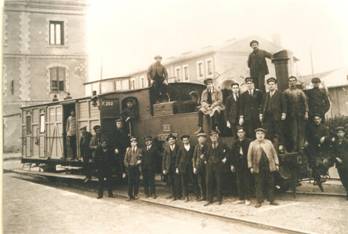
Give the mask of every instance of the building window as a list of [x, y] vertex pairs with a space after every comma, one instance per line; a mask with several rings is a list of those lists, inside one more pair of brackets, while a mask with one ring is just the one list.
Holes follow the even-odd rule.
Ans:
[[29, 115], [27, 116], [26, 117], [26, 134], [29, 135], [32, 133], [31, 128], [31, 123], [32, 125], [31, 120], [31, 116]]
[[116, 81], [116, 91], [121, 90], [122, 89], [122, 85], [121, 81], [117, 80], [119, 81]]
[[146, 86], [145, 80], [144, 76], [141, 76], [140, 79], [141, 88], [145, 88]]
[[50, 21], [49, 24], [49, 44], [52, 45], [64, 45], [64, 22], [62, 21]]
[[180, 81], [181, 79], [181, 71], [180, 67], [176, 67], [175, 69], [176, 81]]
[[11, 95], [14, 95], [14, 80], [12, 80], [11, 83], [11, 88], [10, 89]]
[[199, 78], [203, 78], [204, 76], [204, 71], [203, 62], [201, 61], [200, 60], [197, 64], [197, 70], [198, 76]]
[[44, 133], [45, 131], [45, 114], [43, 111], [40, 115], [40, 133]]
[[183, 71], [184, 75], [183, 73], [184, 79], [184, 81], [188, 81], [189, 79], [188, 69], [188, 65], [184, 65], [183, 67]]
[[133, 78], [129, 80], [129, 89], [133, 90], [133, 89], [137, 88], [135, 86], [135, 78]]
[[212, 60], [210, 59], [208, 60], [206, 60], [207, 71], [207, 75], [209, 76], [213, 75]]
[[66, 69], [63, 67], [54, 67], [50, 68], [50, 74], [51, 88], [51, 92], [54, 92], [65, 91], [65, 87]]

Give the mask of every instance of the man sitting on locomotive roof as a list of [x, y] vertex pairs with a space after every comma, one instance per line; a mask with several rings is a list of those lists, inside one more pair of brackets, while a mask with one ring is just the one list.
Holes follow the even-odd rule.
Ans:
[[198, 124], [199, 129], [195, 132], [196, 134], [203, 131], [203, 117], [205, 116], [212, 121], [208, 121], [212, 123], [211, 129], [217, 130], [215, 131], [220, 132], [219, 128], [218, 127], [220, 114], [225, 108], [223, 104], [223, 100], [222, 93], [218, 88], [214, 87], [212, 78], [207, 78], [204, 82], [207, 87], [202, 93], [201, 96], [201, 107], [198, 113], [199, 117]]
[[158, 103], [162, 101], [162, 99], [168, 100], [169, 96], [168, 95], [167, 88], [167, 84], [168, 74], [166, 69], [161, 63], [162, 57], [158, 55], [159, 56], [155, 56], [155, 58], [156, 62], [150, 66], [147, 72], [147, 77], [150, 83], [151, 80], [152, 82], [151, 91], [152, 93], [153, 103]]
[[[252, 141], [249, 146], [248, 153], [248, 167], [250, 171], [255, 177], [255, 186], [256, 196], [257, 202], [255, 206], [257, 208], [261, 207], [263, 200], [263, 193], [266, 192], [268, 196], [268, 199], [271, 205], [279, 205], [274, 200], [274, 177], [273, 173], [279, 170], [279, 161], [277, 153], [271, 141], [266, 139], [265, 140], [266, 130], [262, 128], [258, 128], [255, 130], [256, 136], [256, 140]], [[264, 189], [264, 185], [266, 186]]]
[[92, 161], [91, 154], [91, 150], [89, 146], [90, 142], [90, 141], [92, 137], [91, 133], [87, 131], [87, 127], [85, 126], [81, 128], [80, 129], [81, 134], [80, 141], [80, 153], [82, 157], [83, 161], [85, 176], [86, 174], [85, 182], [89, 182], [87, 181], [91, 179], [91, 165]]
[[321, 114], [317, 113], [316, 112], [307, 127], [306, 132], [306, 137], [307, 141], [305, 145], [307, 145], [305, 149], [309, 160], [309, 164], [312, 169], [313, 176], [321, 191], [323, 191], [322, 183], [321, 178], [321, 174], [326, 173], [325, 166], [323, 165], [323, 161], [320, 156], [321, 150], [322, 152], [322, 147], [326, 140], [328, 139], [329, 133], [328, 127], [324, 124], [322, 122]]
[[77, 132], [76, 121], [75, 112], [73, 109], [70, 113], [70, 116], [67, 118], [66, 123], [66, 133], [68, 142], [72, 152], [72, 160], [75, 160], [77, 155], [76, 133]]
[[261, 90], [255, 89], [253, 79], [248, 76], [245, 80], [248, 90], [242, 93], [240, 97], [240, 101], [239, 106], [240, 107], [239, 114], [239, 125], [244, 127], [249, 138], [255, 138], [254, 130], [261, 125], [260, 121], [260, 117], [262, 104], [263, 94]]
[[289, 88], [284, 91], [283, 93], [287, 107], [287, 111], [285, 125], [289, 128], [284, 128], [284, 132], [288, 131], [288, 141], [287, 150], [291, 152], [294, 151], [299, 151], [303, 150], [305, 139], [305, 122], [308, 118], [308, 105], [307, 98], [303, 91], [297, 87], [297, 78], [294, 76], [290, 76], [288, 80], [289, 80]]
[[107, 139], [102, 139], [101, 144], [97, 146], [95, 153], [95, 160], [97, 171], [99, 188], [98, 189], [98, 196], [97, 198], [99, 199], [103, 197], [104, 185], [105, 179], [109, 197], [113, 197], [112, 188], [112, 183], [111, 179], [112, 175], [113, 153], [110, 147]]
[[195, 176], [195, 180], [194, 181], [196, 189], [196, 196], [197, 200], [206, 200], [206, 165], [207, 161], [206, 160], [208, 147], [207, 142], [207, 134], [205, 133], [198, 133], [197, 136], [198, 144], [195, 146], [192, 160], [193, 168], [193, 172]]
[[335, 160], [337, 170], [340, 177], [340, 179], [346, 191], [346, 198], [348, 201], [348, 141], [345, 136], [346, 135], [346, 131], [344, 127], [340, 126], [336, 128], [336, 132], [337, 140], [335, 137], [334, 142], [334, 162]]
[[250, 46], [253, 50], [253, 52], [249, 55], [247, 63], [250, 70], [250, 75], [253, 80], [255, 84], [255, 87], [260, 90], [265, 91], [265, 77], [269, 72], [266, 60], [266, 58], [272, 59], [272, 54], [264, 50], [259, 49], [259, 42], [255, 40], [250, 41]]
[[319, 89], [321, 81], [320, 78], [316, 77], [311, 80], [311, 81], [313, 85], [312, 89], [307, 90], [306, 94], [308, 99], [309, 117], [311, 120], [314, 116], [314, 114], [320, 114], [322, 121], [324, 121], [326, 112], [330, 109], [330, 102], [328, 96], [325, 91]]
[[170, 189], [171, 195], [167, 198], [175, 200], [179, 199], [180, 195], [180, 178], [178, 174], [176, 174], [177, 164], [176, 165], [177, 159], [177, 158], [181, 157], [182, 151], [181, 147], [177, 144], [176, 140], [176, 136], [172, 134], [169, 134], [167, 138], [168, 145], [165, 146], [163, 158], [162, 163], [163, 174], [168, 177], [167, 178], [167, 182], [170, 187]]
[[121, 115], [126, 125], [125, 127], [128, 131], [128, 135], [130, 136], [133, 135], [135, 121], [137, 117], [137, 115], [136, 104], [135, 104], [133, 99], [129, 99], [126, 101], [126, 105], [122, 111]]
[[138, 199], [139, 183], [140, 175], [140, 171], [139, 167], [142, 161], [142, 151], [138, 146], [137, 140], [135, 137], [131, 137], [130, 142], [131, 142], [131, 146], [127, 148], [124, 160], [124, 164], [127, 170], [128, 178], [128, 201], [136, 199]]

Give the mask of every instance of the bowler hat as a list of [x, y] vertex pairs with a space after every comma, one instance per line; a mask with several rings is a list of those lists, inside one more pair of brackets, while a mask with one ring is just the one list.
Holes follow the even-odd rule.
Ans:
[[252, 40], [252, 42], [251, 40], [249, 44], [251, 47], [253, 43], [255, 43], [259, 44], [260, 43], [256, 40]]
[[277, 83], [277, 79], [273, 77], [269, 77], [271, 78], [268, 78], [266, 82], [267, 82], [267, 84], [271, 82], [273, 82]]

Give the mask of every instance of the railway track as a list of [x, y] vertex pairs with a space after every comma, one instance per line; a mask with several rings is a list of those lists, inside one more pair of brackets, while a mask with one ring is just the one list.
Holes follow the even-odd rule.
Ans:
[[[26, 180], [30, 182], [36, 183], [61, 189], [76, 193], [82, 194], [91, 197], [96, 197], [96, 191], [97, 185], [95, 179], [87, 183], [82, 183], [82, 176], [74, 175], [61, 175], [53, 177], [53, 175], [45, 173], [33, 173], [35, 172], [27, 173], [25, 171], [17, 170], [7, 170], [8, 173], [13, 173], [19, 179]], [[194, 214], [226, 221], [227, 222], [234, 222], [250, 226], [256, 228], [267, 230], [275, 231], [281, 233], [311, 233], [304, 231], [291, 228], [291, 229], [285, 227], [274, 225], [265, 224], [260, 222], [251, 221], [242, 217], [235, 218], [226, 216], [212, 212], [199, 210], [186, 207], [179, 207], [171, 204], [167, 204], [161, 203], [156, 200], [148, 199], [143, 199], [141, 198], [135, 202], [139, 203], [154, 206], [155, 206], [187, 213]], [[117, 198], [125, 199], [127, 197], [125, 191], [125, 187], [121, 185], [114, 192]], [[316, 193], [298, 193], [298, 195], [302, 195], [339, 196], [345, 196], [340, 194]]]

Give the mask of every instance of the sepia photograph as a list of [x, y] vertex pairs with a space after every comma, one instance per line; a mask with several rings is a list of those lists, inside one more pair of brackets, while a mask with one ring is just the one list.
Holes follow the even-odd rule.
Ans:
[[194, 234], [228, 234], [233, 233], [254, 234], [273, 233], [348, 234], [348, 2], [341, 0], [214, 0], [0, 0], [2, 53], [1, 143], [2, 157], [2, 225], [0, 233], [9, 234]]

